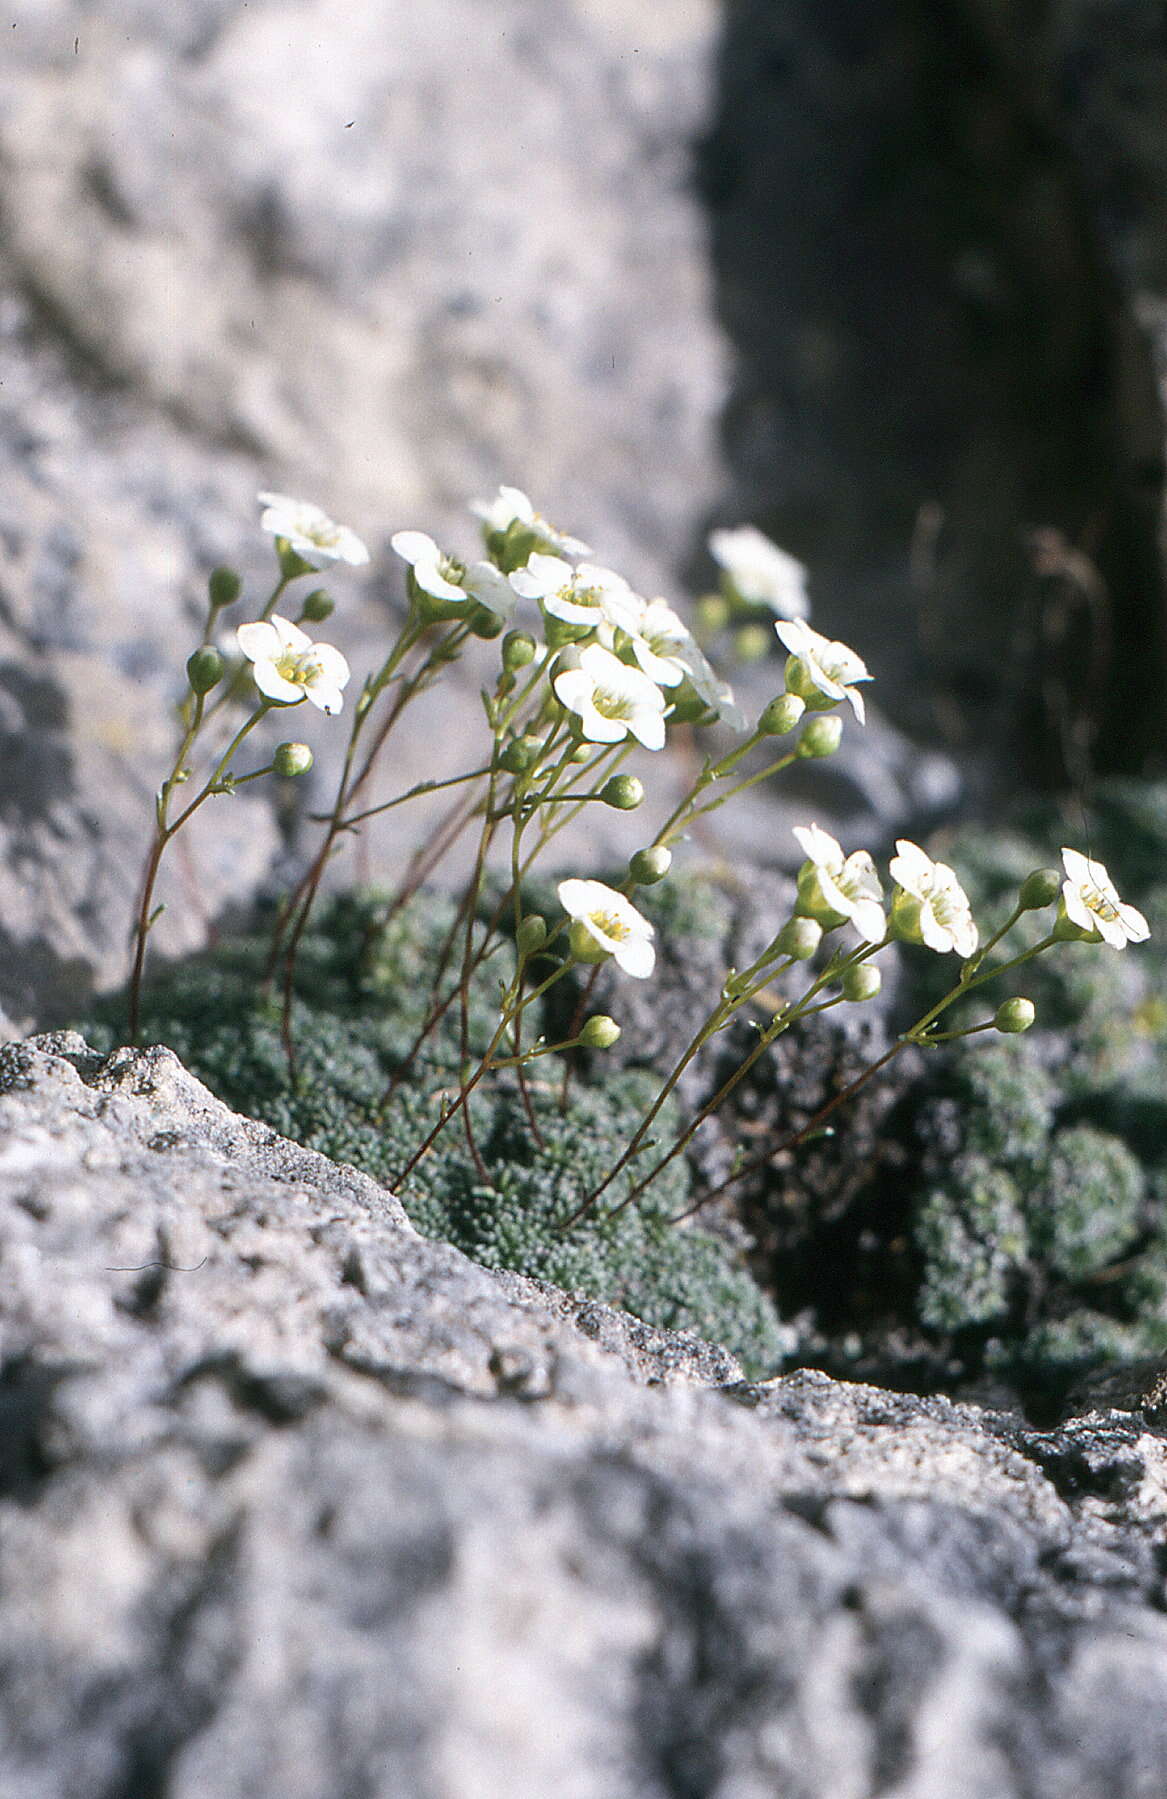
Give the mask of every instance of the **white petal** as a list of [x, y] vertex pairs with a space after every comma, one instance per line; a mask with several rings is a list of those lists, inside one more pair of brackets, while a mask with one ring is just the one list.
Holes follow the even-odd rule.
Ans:
[[316, 682], [304, 688], [303, 693], [312, 704], [328, 715], [333, 716], [340, 712], [343, 706], [343, 695], [340, 686], [325, 682]]
[[647, 750], [654, 751], [663, 749], [666, 739], [666, 727], [663, 713], [647, 713], [638, 710], [627, 722], [627, 729]]
[[655, 964], [655, 948], [651, 941], [642, 937], [630, 937], [622, 942], [613, 952], [614, 959], [624, 972], [635, 978], [648, 978], [652, 974]]
[[302, 653], [312, 647], [312, 640], [303, 630], [290, 621], [278, 614], [272, 614], [271, 623], [278, 636], [282, 652]]
[[844, 864], [844, 858], [841, 846], [833, 836], [815, 824], [805, 827], [793, 827], [791, 831], [809, 859], [817, 868], [840, 870]]
[[397, 532], [390, 540], [392, 549], [413, 567], [420, 561], [436, 561], [440, 554], [438, 546], [430, 536], [419, 531], [407, 530]]
[[258, 690], [267, 697], [288, 704], [299, 703], [305, 696], [305, 688], [288, 681], [278, 670], [273, 662], [261, 659], [253, 666], [253, 677]]
[[351, 677], [351, 670], [347, 660], [339, 650], [326, 643], [318, 643], [313, 646], [314, 658], [321, 672], [322, 679], [331, 686], [339, 690], [347, 684]]
[[265, 621], [256, 621], [238, 626], [235, 635], [239, 648], [247, 659], [254, 662], [261, 659], [274, 660], [282, 653], [282, 641], [275, 626]]

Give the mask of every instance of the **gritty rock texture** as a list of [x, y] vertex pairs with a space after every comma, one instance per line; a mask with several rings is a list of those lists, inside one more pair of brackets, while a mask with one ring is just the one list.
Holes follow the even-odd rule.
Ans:
[[[256, 612], [271, 585], [269, 550], [256, 529], [255, 491], [276, 487], [317, 500], [368, 538], [378, 564], [371, 579], [338, 581], [335, 636], [362, 672], [384, 658], [386, 608], [400, 604], [401, 567], [385, 547], [391, 531], [415, 526], [472, 546], [466, 500], [512, 480], [649, 590], [666, 587], [693, 513], [717, 488], [714, 422], [723, 389], [720, 341], [710, 314], [700, 213], [688, 186], [689, 145], [702, 123], [716, 17], [711, 0], [664, 0], [649, 10], [617, 0], [456, 0], [438, 5], [169, 4], [155, 0], [109, 9], [71, 1], [21, 7], [5, 25], [0, 131], [0, 862], [0, 1000], [17, 1020], [74, 1017], [88, 985], [118, 980], [151, 796], [163, 774], [182, 662], [200, 625], [201, 579], [219, 561], [243, 567]], [[165, 868], [158, 947], [175, 954], [204, 940], [210, 921], [252, 897], [282, 849], [269, 803], [250, 789], [192, 837], [189, 856]], [[431, 714], [398, 759], [406, 782], [432, 773]], [[399, 867], [402, 813], [368, 848]], [[296, 717], [327, 763], [339, 732]], [[479, 675], [469, 672], [458, 698], [476, 713]]]
[[1149, 1799], [1167, 1784], [1167, 1634], [1161, 1549], [1167, 1458], [1151, 1415], [1110, 1410], [1037, 1432], [1010, 1415], [837, 1384], [813, 1372], [750, 1387], [724, 1354], [514, 1278], [496, 1277], [412, 1233], [381, 1188], [226, 1112], [164, 1051], [118, 1052], [106, 1063], [68, 1035], [8, 1046], [0, 1060], [0, 1594], [0, 1788], [14, 1799], [120, 1799], [164, 1791], [174, 1799], [484, 1796], [758, 1799]]

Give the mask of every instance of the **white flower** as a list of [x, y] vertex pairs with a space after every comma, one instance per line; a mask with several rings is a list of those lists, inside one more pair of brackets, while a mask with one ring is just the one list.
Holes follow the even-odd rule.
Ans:
[[449, 605], [464, 606], [469, 602], [476, 602], [500, 618], [509, 619], [516, 605], [516, 594], [509, 580], [490, 562], [481, 560], [468, 564], [440, 550], [434, 540], [425, 533], [407, 530], [396, 533], [391, 539], [391, 547], [411, 566], [417, 586], [434, 599]]
[[630, 647], [637, 663], [644, 673], [660, 686], [678, 687], [691, 672], [694, 652], [701, 654], [683, 621], [664, 598], [655, 598], [644, 605], [634, 631], [629, 632]]
[[317, 570], [334, 561], [342, 561], [354, 565], [369, 563], [369, 550], [350, 528], [337, 524], [321, 509], [313, 504], [270, 491], [258, 494], [259, 503], [265, 508], [260, 521], [262, 528], [285, 540], [303, 561]]
[[591, 554], [589, 547], [578, 539], [558, 531], [536, 512], [529, 498], [523, 491], [511, 486], [501, 485], [493, 502], [472, 501], [469, 510], [482, 521], [486, 536], [505, 535], [511, 524], [517, 522], [526, 527], [541, 549], [576, 558]]
[[235, 636], [240, 649], [253, 666], [254, 682], [263, 695], [282, 704], [294, 704], [306, 698], [329, 716], [340, 712], [343, 702], [342, 691], [350, 679], [350, 667], [342, 654], [328, 643], [314, 643], [300, 628], [275, 613], [269, 621], [259, 621], [238, 626]]
[[595, 628], [610, 626], [633, 634], [645, 604], [622, 577], [608, 569], [585, 563], [576, 568], [560, 557], [534, 552], [525, 567], [515, 571], [511, 578], [514, 588], [522, 597], [539, 601], [545, 613], [569, 624]]
[[767, 606], [782, 618], [805, 618], [810, 610], [806, 587], [807, 570], [802, 564], [782, 550], [754, 526], [745, 525], [732, 529], [724, 528], [713, 531], [708, 538], [710, 552], [724, 571], [735, 592], [746, 602]]
[[1061, 889], [1066, 914], [1072, 923], [1115, 948], [1124, 948], [1127, 942], [1143, 942], [1150, 936], [1150, 929], [1145, 917], [1135, 908], [1121, 901], [1104, 865], [1070, 848], [1063, 848], [1061, 852], [1067, 878]]
[[655, 963], [654, 927], [641, 915], [624, 895], [595, 880], [566, 879], [557, 888], [560, 901], [573, 923], [573, 948], [586, 959], [593, 959], [587, 953], [589, 945], [604, 955], [611, 955], [624, 971], [636, 978], [646, 978], [652, 974]]
[[828, 914], [833, 925], [848, 919], [867, 943], [881, 943], [886, 933], [882, 888], [870, 853], [859, 849], [846, 858], [836, 839], [815, 824], [805, 827], [793, 827], [793, 833], [808, 859], [798, 878], [800, 898], [810, 914], [826, 924]]
[[689, 684], [706, 706], [712, 710], [720, 721], [736, 733], [743, 734], [748, 728], [748, 721], [745, 714], [737, 703], [731, 686], [718, 675], [694, 639], [689, 646], [686, 659]]
[[596, 743], [615, 743], [630, 735], [650, 750], [662, 749], [665, 739], [665, 700], [657, 684], [639, 670], [628, 666], [600, 644], [591, 643], [570, 657], [561, 658], [560, 672], [553, 677], [552, 685], [562, 704], [577, 716], [584, 739]]
[[971, 904], [951, 866], [934, 861], [911, 840], [897, 840], [897, 853], [888, 864], [892, 878], [899, 885], [892, 902], [893, 924], [906, 940], [920, 943], [941, 953], [955, 951], [965, 960], [975, 952], [979, 934], [971, 913]]
[[848, 700], [858, 721], [865, 723], [864, 700], [853, 684], [871, 678], [862, 659], [845, 644], [827, 639], [799, 620], [775, 620], [775, 631], [786, 648], [796, 660], [794, 670], [788, 670], [788, 688], [809, 703], [816, 697], [824, 696], [834, 701]]

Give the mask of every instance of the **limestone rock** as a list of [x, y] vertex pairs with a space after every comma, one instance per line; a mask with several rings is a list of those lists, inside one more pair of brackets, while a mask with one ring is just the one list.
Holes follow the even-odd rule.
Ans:
[[229, 1114], [163, 1050], [95, 1057], [76, 1036], [10, 1045], [0, 1057], [0, 1788], [13, 1799], [162, 1792], [179, 1799], [327, 1799], [350, 1790], [379, 1798], [663, 1799], [676, 1794], [841, 1799], [878, 1792], [902, 1799], [1144, 1799], [1167, 1784], [1167, 1646], [1160, 1556], [1167, 1469], [1162, 1435], [1140, 1413], [1105, 1412], [1039, 1432], [1004, 1414], [840, 1384], [810, 1372], [750, 1387], [723, 1353], [517, 1279], [492, 1275], [414, 1234], [375, 1184]]
[[[183, 663], [201, 625], [201, 580], [220, 561], [243, 568], [255, 616], [270, 587], [271, 549], [256, 530], [256, 489], [278, 487], [320, 502], [367, 537], [379, 564], [371, 580], [337, 581], [336, 638], [362, 673], [384, 659], [386, 611], [400, 604], [402, 567], [386, 548], [391, 531], [415, 526], [469, 549], [475, 540], [465, 502], [513, 481], [650, 591], [668, 587], [693, 509], [717, 489], [714, 419], [723, 387], [720, 342], [710, 315], [699, 211], [688, 184], [689, 146], [702, 121], [715, 20], [712, 0], [507, 0], [396, 7], [259, 0], [248, 6], [144, 0], [112, 12], [68, 0], [49, 9], [27, 8], [6, 32], [0, 139], [4, 229], [0, 263], [0, 807], [0, 998], [18, 1022], [76, 1017], [88, 986], [119, 981], [152, 794], [164, 774]], [[214, 814], [164, 871], [158, 949], [186, 951], [269, 878], [282, 844], [269, 803], [251, 790]], [[366, 844], [373, 868], [399, 866], [414, 823], [398, 812]], [[433, 774], [431, 716], [398, 757], [406, 782]], [[340, 750], [337, 728], [297, 718], [297, 731], [316, 739], [324, 781]], [[478, 673], [469, 670], [442, 728], [456, 750], [459, 712], [477, 713]]]

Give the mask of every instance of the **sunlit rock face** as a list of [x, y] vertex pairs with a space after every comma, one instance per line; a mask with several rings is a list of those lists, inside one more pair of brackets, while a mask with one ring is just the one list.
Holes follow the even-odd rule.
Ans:
[[[218, 561], [243, 568], [256, 613], [270, 587], [270, 544], [257, 530], [256, 491], [275, 488], [319, 502], [371, 544], [373, 573], [337, 580], [336, 640], [362, 673], [384, 654], [387, 611], [401, 605], [402, 571], [385, 547], [393, 530], [422, 528], [469, 552], [477, 539], [465, 502], [512, 481], [649, 592], [667, 590], [693, 517], [717, 492], [716, 419], [724, 390], [720, 336], [712, 320], [703, 224], [689, 178], [691, 141], [704, 125], [717, 20], [711, 0], [668, 0], [650, 9], [600, 0], [511, 0], [424, 5], [143, 4], [98, 10], [78, 3], [23, 10], [5, 33], [5, 94], [0, 119], [4, 227], [0, 266], [0, 745], [0, 846], [10, 878], [0, 891], [0, 998], [16, 1018], [74, 1015], [88, 985], [118, 979], [154, 789], [164, 774], [183, 662], [200, 626], [201, 578]], [[194, 837], [186, 868], [166, 867], [157, 946], [172, 953], [199, 943], [211, 920], [253, 895], [282, 849], [269, 802], [250, 789]], [[407, 829], [400, 814], [367, 843], [366, 873], [400, 865]], [[409, 781], [432, 774], [432, 726], [401, 742], [398, 767]], [[314, 731], [322, 798], [338, 730]], [[458, 750], [457, 705], [443, 735]], [[477, 674], [460, 691], [477, 712]]]

